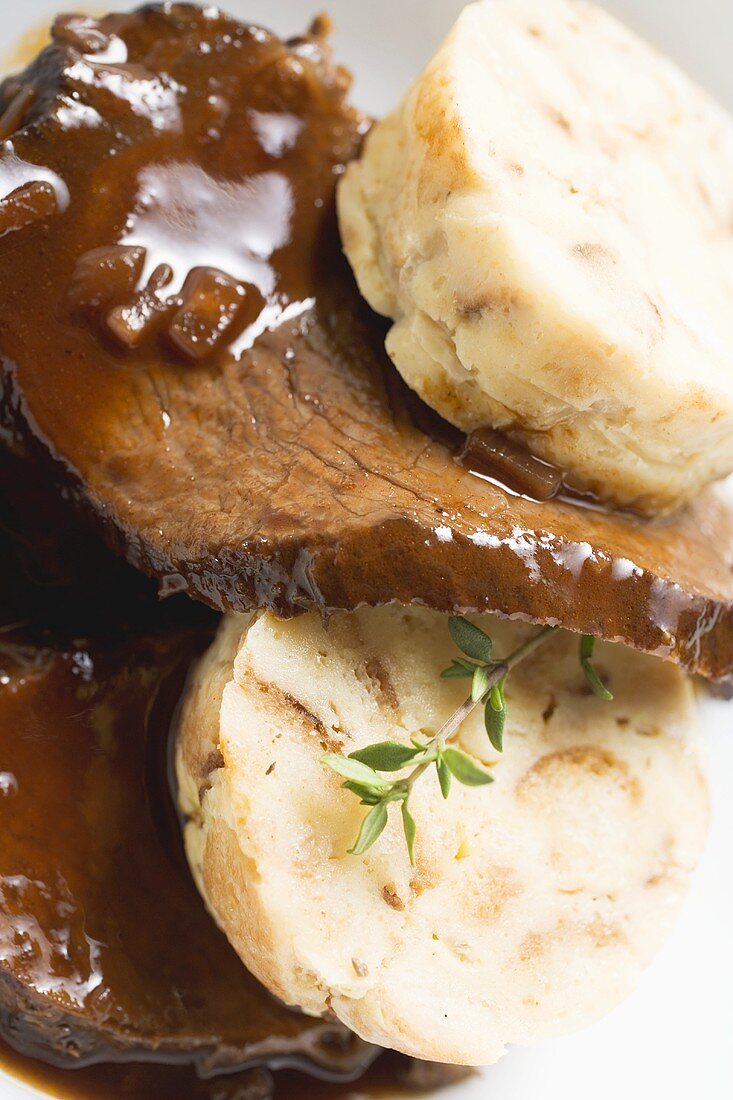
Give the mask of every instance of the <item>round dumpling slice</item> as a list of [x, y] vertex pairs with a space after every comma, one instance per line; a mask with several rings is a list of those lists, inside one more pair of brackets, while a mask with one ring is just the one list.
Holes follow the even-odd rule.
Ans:
[[343, 242], [362, 292], [374, 309], [393, 320], [386, 348], [408, 385], [448, 420], [467, 432], [487, 425], [501, 430], [565, 470], [570, 484], [644, 513], [669, 512], [733, 469], [733, 391], [730, 354], [733, 316], [733, 119], [675, 67], [596, 6], [575, 0], [484, 0], [466, 7], [445, 42], [392, 115], [372, 128], [361, 158], [349, 166], [338, 191]]
[[[467, 681], [441, 681], [439, 675], [457, 654], [444, 615], [419, 608], [394, 606], [333, 615], [326, 624], [314, 613], [284, 622], [270, 615], [226, 617], [217, 639], [192, 676], [181, 719], [177, 765], [189, 860], [205, 901], [246, 965], [277, 997], [314, 1015], [333, 1013], [365, 1039], [423, 1059], [474, 1065], [496, 1062], [508, 1045], [575, 1030], [603, 1015], [626, 995], [669, 931], [704, 841], [708, 798], [698, 756], [694, 689], [677, 667], [614, 645], [598, 645], [595, 663], [615, 694], [612, 703], [594, 697], [578, 664], [578, 637], [560, 631], [513, 671], [508, 681], [505, 749], [501, 757], [490, 746], [478, 711], [461, 728], [461, 744], [492, 770], [494, 785], [475, 789], [454, 784], [445, 801], [433, 770], [416, 783], [410, 804], [417, 826], [414, 867], [408, 859], [398, 806], [377, 843], [363, 856], [348, 855], [365, 808], [320, 761], [325, 751], [348, 753], [373, 742], [432, 736], [465, 696]], [[477, 615], [473, 620], [493, 637], [497, 653], [506, 655], [538, 628]]]

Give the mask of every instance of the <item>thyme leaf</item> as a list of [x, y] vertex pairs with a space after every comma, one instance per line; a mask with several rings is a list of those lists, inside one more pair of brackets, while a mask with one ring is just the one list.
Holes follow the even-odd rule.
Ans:
[[[494, 657], [492, 638], [469, 620], [451, 615], [447, 623], [452, 639], [466, 657], [453, 658], [451, 666], [440, 673], [442, 679], [471, 678], [471, 692], [431, 739], [424, 741], [412, 736], [410, 745], [395, 741], [376, 742], [345, 756], [335, 753], [325, 753], [320, 762], [344, 778], [343, 788], [358, 796], [362, 805], [370, 807], [362, 822], [350, 854], [361, 855], [368, 851], [380, 837], [388, 822], [388, 807], [391, 802], [400, 802], [403, 829], [410, 862], [414, 865], [416, 823], [409, 808], [410, 795], [417, 781], [434, 763], [442, 797], [449, 798], [453, 778], [466, 787], [488, 786], [493, 782], [493, 776], [476, 758], [455, 745], [463, 722], [479, 705], [483, 707], [485, 729], [494, 751], [502, 753], [507, 717], [506, 682], [511, 670], [554, 634], [559, 627], [549, 626], [541, 629], [506, 657], [498, 660]], [[594, 693], [606, 701], [614, 698], [592, 665], [595, 640], [590, 634], [580, 638], [579, 659], [585, 676]], [[404, 773], [388, 779], [384, 774]]]

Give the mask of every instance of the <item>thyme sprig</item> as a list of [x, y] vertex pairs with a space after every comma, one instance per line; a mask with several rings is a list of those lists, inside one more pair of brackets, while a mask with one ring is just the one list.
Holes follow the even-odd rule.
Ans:
[[[393, 741], [378, 742], [345, 756], [334, 753], [323, 754], [322, 763], [344, 778], [342, 787], [356, 795], [368, 809], [350, 854], [361, 855], [372, 847], [386, 827], [389, 803], [400, 803], [404, 835], [410, 860], [413, 865], [416, 825], [409, 808], [410, 795], [417, 781], [431, 766], [435, 766], [442, 796], [448, 798], [453, 778], [464, 786], [477, 787], [491, 784], [494, 778], [475, 758], [453, 744], [465, 719], [479, 706], [483, 706], [485, 727], [490, 743], [497, 752], [502, 752], [507, 710], [505, 694], [506, 680], [512, 669], [548, 640], [560, 628], [553, 626], [545, 627], [504, 658], [495, 659], [491, 637], [467, 619], [453, 615], [448, 621], [451, 638], [464, 656], [456, 658], [441, 674], [442, 679], [471, 678], [470, 694], [428, 742], [413, 738], [410, 745]], [[590, 634], [580, 638], [579, 659], [589, 685], [598, 697], [609, 701], [613, 697], [600, 678], [592, 663], [595, 640]], [[409, 773], [395, 779], [386, 778], [391, 774], [405, 771], [410, 766]]]

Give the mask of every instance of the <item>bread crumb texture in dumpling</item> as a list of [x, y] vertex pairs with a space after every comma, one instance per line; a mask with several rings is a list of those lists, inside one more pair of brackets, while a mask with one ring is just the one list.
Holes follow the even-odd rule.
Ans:
[[373, 308], [395, 321], [386, 341], [389, 354], [409, 385], [446, 418], [467, 432], [485, 424], [511, 432], [541, 457], [565, 468], [573, 485], [645, 512], [668, 511], [733, 469], [733, 120], [678, 69], [601, 10], [576, 0], [487, 0], [466, 7], [448, 38], [393, 114], [373, 127], [360, 160], [349, 166], [338, 193], [343, 242], [361, 289]]
[[[460, 743], [490, 768], [496, 782], [476, 790], [455, 784], [445, 802], [433, 770], [417, 782], [410, 802], [417, 828], [414, 868], [407, 856], [398, 808], [393, 807], [387, 830], [364, 857], [348, 855], [365, 809], [319, 761], [325, 751], [348, 753], [375, 741], [432, 736], [465, 696], [467, 681], [440, 681], [439, 674], [456, 654], [444, 615], [423, 609], [394, 606], [333, 615], [325, 625], [316, 613], [283, 622], [268, 614], [226, 617], [214, 645], [194, 672], [183, 708], [176, 765], [189, 861], [206, 903], [247, 967], [280, 999], [315, 1015], [332, 1012], [365, 1039], [424, 1059], [473, 1065], [494, 1063], [508, 1045], [573, 1031], [599, 1017], [624, 998], [670, 929], [705, 838], [708, 799], [697, 753], [693, 688], [677, 667], [614, 645], [598, 645], [596, 665], [616, 695], [610, 704], [593, 697], [578, 666], [578, 637], [559, 632], [511, 674], [507, 692], [509, 716], [503, 756], [491, 749], [478, 711], [465, 722]], [[502, 655], [516, 647], [535, 627], [476, 616]]]

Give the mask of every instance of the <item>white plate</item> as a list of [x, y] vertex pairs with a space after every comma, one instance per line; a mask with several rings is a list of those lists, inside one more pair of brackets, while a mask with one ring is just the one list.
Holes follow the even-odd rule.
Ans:
[[[644, 977], [636, 994], [602, 1022], [577, 1036], [512, 1051], [499, 1065], [444, 1095], [447, 1100], [592, 1100], [640, 1100], [655, 1096], [668, 1100], [730, 1100], [733, 1095], [733, 770], [733, 704], [704, 701], [701, 710], [709, 746], [713, 809], [710, 841], [676, 934]], [[285, 34], [298, 33], [323, 6], [335, 19], [337, 56], [356, 73], [355, 95], [361, 105], [378, 115], [393, 104], [445, 33], [462, 5], [458, 0], [229, 0], [223, 6]], [[725, 0], [610, 0], [607, 5], [684, 63], [694, 75], [733, 108], [733, 68], [730, 45], [733, 40], [733, 3]], [[66, 0], [24, 0], [18, 5], [0, 0], [4, 42], [9, 44], [60, 10], [75, 7]], [[31, 1095], [28, 1089], [0, 1076], [0, 1100], [21, 1100]]]

